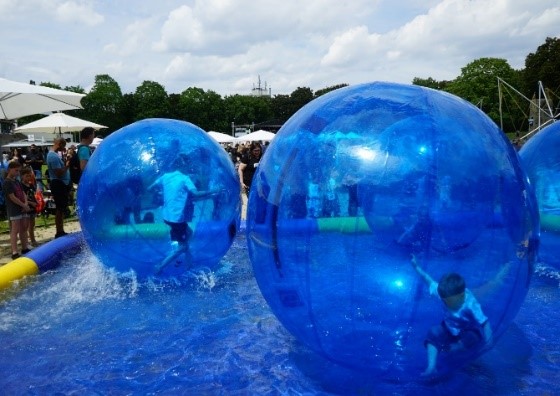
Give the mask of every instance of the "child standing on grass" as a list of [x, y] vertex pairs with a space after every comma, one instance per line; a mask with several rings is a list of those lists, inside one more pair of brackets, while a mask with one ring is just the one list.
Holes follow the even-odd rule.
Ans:
[[17, 248], [17, 241], [19, 236], [23, 255], [30, 251], [27, 246], [27, 232], [25, 226], [25, 221], [23, 214], [30, 210], [26, 197], [21, 184], [17, 179], [20, 173], [21, 165], [18, 161], [11, 161], [8, 165], [7, 173], [3, 186], [3, 191], [6, 202], [7, 217], [10, 222], [10, 238], [12, 253], [11, 259], [17, 259], [20, 255]]
[[27, 200], [30, 210], [26, 213], [24, 213], [24, 217], [27, 216], [27, 231], [29, 238], [31, 246], [36, 247], [38, 246], [35, 236], [34, 229], [35, 231], [35, 223], [37, 203], [36, 196], [37, 189], [37, 185], [33, 169], [29, 167], [26, 167], [21, 170], [21, 177], [23, 189], [26, 196]]
[[492, 330], [488, 319], [483, 312], [479, 303], [471, 292], [466, 287], [465, 282], [461, 275], [454, 273], [446, 274], [437, 282], [417, 264], [416, 258], [413, 254], [411, 262], [413, 267], [420, 276], [430, 286], [430, 294], [437, 294], [444, 304], [445, 308], [444, 318], [440, 325], [432, 327], [424, 343], [427, 351], [427, 367], [421, 375], [426, 376], [431, 376], [437, 373], [437, 358], [439, 352], [453, 352], [471, 349], [484, 345], [489, 345], [492, 341]]

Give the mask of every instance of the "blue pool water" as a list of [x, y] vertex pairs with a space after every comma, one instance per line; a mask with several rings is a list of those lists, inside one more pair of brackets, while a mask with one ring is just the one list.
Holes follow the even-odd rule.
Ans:
[[527, 298], [515, 320], [493, 350], [450, 376], [432, 384], [419, 381], [383, 382], [370, 378], [367, 372], [358, 373], [328, 362], [299, 344], [278, 322], [263, 299], [253, 277], [244, 236], [239, 235], [216, 272], [198, 272], [177, 282], [139, 282], [132, 276], [118, 276], [102, 267], [96, 259], [86, 252], [64, 262], [58, 269], [36, 277], [20, 292], [0, 304], [0, 393], [8, 395], [88, 394], [291, 395], [371, 394], [393, 395], [424, 394], [515, 395], [560, 394], [560, 385], [557, 379], [560, 368], [560, 325], [557, 314], [560, 303], [559, 274], [554, 270], [539, 266]]

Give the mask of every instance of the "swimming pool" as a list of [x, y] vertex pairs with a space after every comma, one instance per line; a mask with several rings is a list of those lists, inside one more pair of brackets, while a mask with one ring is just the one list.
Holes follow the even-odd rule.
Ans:
[[514, 323], [494, 348], [480, 359], [438, 382], [383, 383], [369, 378], [367, 373], [353, 372], [324, 360], [297, 342], [282, 326], [270, 311], [255, 282], [248, 257], [244, 235], [238, 235], [216, 273], [200, 272], [176, 282], [139, 282], [131, 275], [117, 275], [103, 268], [94, 257], [84, 252], [53, 270], [33, 278], [24, 291], [1, 303], [0, 328], [1, 341], [0, 386], [3, 394], [198, 394], [258, 395], [269, 394], [442, 394], [452, 391], [472, 395], [527, 395], [560, 393], [557, 375], [560, 368], [560, 344], [557, 339], [560, 329], [556, 314], [559, 304], [559, 273], [540, 267], [523, 306]]

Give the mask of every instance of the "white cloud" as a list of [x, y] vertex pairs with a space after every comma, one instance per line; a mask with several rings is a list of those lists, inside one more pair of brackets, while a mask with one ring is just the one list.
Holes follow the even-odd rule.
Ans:
[[205, 46], [205, 38], [202, 25], [194, 16], [191, 8], [185, 5], [172, 11], [162, 28], [162, 39], [153, 47], [157, 50], [162, 51], [175, 51], [190, 52]]
[[190, 86], [214, 90], [222, 94], [249, 92], [258, 75], [272, 87], [274, 94], [289, 93], [301, 85], [316, 89], [340, 83], [357, 83], [375, 80], [411, 82], [414, 77], [432, 77], [438, 80], [455, 78], [466, 63], [485, 56], [505, 58], [513, 67], [521, 68], [526, 56], [544, 42], [546, 36], [560, 36], [560, 7], [557, 0], [424, 0], [400, 0], [397, 5], [393, 0], [316, 0], [307, 2], [292, 0], [205, 0], [145, 0], [106, 2], [95, 0], [0, 0], [0, 12], [3, 17], [0, 27], [5, 55], [0, 60], [0, 76], [25, 81], [31, 79], [67, 85], [91, 86], [96, 74], [108, 73], [120, 84], [124, 92], [131, 92], [147, 78], [162, 83], [169, 92], [180, 92]]
[[56, 7], [55, 12], [56, 17], [59, 21], [66, 22], [80, 22], [90, 26], [95, 26], [103, 23], [104, 17], [98, 13], [93, 9], [92, 5], [84, 3], [79, 3], [71, 1], [66, 1]]
[[211, 0], [213, 1], [196, 1], [193, 7], [183, 5], [170, 13], [161, 30], [161, 38], [156, 47], [160, 51], [190, 52], [204, 54], [220, 54], [231, 55], [246, 51], [251, 45], [271, 41], [299, 40], [303, 41], [318, 35], [327, 35], [334, 31], [341, 29], [365, 18], [374, 7], [375, 2], [360, 1], [337, 3], [330, 1], [298, 2], [294, 1], [277, 2], [270, 0], [264, 0], [257, 2], [245, 0], [231, 1]]
[[[481, 57], [497, 57], [514, 58], [512, 66], [521, 67], [520, 60], [529, 53], [520, 50], [513, 40], [524, 41], [529, 35], [542, 43], [546, 31], [560, 33], [560, 18], [558, 7], [548, 8], [542, 3], [540, 8], [534, 5], [530, 8], [531, 14], [526, 8], [513, 6], [511, 1], [502, 0], [492, 1], [445, 0], [441, 2], [424, 14], [415, 17], [398, 28], [382, 34], [371, 32], [364, 26], [353, 27], [334, 38], [321, 62], [324, 67], [344, 67], [348, 70], [369, 70], [383, 79], [400, 80], [404, 78], [410, 82], [414, 76], [433, 76], [439, 79], [455, 78], [466, 63]], [[537, 26], [541, 29], [539, 33], [533, 26]]]
[[103, 50], [112, 55], [117, 55], [121, 57], [127, 56], [144, 52], [148, 49], [147, 43], [150, 43], [151, 39], [150, 33], [154, 23], [154, 19], [143, 19], [141, 20], [137, 20], [128, 25], [123, 31], [124, 34], [119, 38], [123, 39], [119, 42], [112, 42], [104, 46]]
[[560, 7], [555, 7], [545, 10], [547, 11], [534, 15], [532, 13], [530, 18], [520, 31], [520, 35], [526, 35], [537, 34], [543, 31], [556, 30], [559, 35], [560, 33], [560, 28], [559, 24], [560, 18]]
[[378, 42], [381, 36], [377, 34], [370, 34], [366, 26], [358, 26], [350, 29], [334, 39], [333, 43], [328, 50], [328, 52], [322, 59], [321, 64], [325, 66], [344, 66], [356, 62], [362, 63], [361, 60], [364, 56], [369, 57], [374, 56], [378, 47]]

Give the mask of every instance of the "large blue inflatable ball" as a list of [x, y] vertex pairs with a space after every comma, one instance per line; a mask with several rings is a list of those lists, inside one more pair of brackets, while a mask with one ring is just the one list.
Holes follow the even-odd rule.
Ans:
[[418, 377], [427, 366], [425, 342], [431, 329], [442, 322], [446, 309], [438, 295], [430, 295], [430, 288], [411, 263], [413, 255], [420, 268], [437, 282], [445, 273], [459, 273], [482, 309], [471, 329], [465, 329], [464, 349], [445, 339], [437, 358], [437, 373], [445, 373], [477, 357], [493, 344], [486, 344], [482, 332], [487, 317], [495, 340], [506, 330], [526, 297], [538, 243], [538, 215], [534, 195], [519, 164], [518, 157], [505, 136], [487, 116], [470, 104], [454, 96], [422, 87], [384, 83], [371, 83], [336, 90], [312, 101], [288, 120], [271, 143], [259, 165], [250, 192], [247, 227], [249, 253], [260, 290], [276, 316], [297, 339], [330, 360], [388, 380], [405, 380]]
[[536, 194], [540, 216], [541, 242], [539, 252], [540, 259], [544, 264], [560, 268], [560, 122], [556, 122], [544, 128], [525, 143], [519, 152], [522, 164], [534, 188]]
[[93, 153], [82, 175], [77, 194], [78, 214], [86, 242], [103, 264], [122, 272], [134, 271], [140, 279], [155, 275], [164, 277], [177, 276], [197, 266], [214, 267], [228, 250], [237, 231], [240, 217], [239, 182], [232, 163], [225, 150], [201, 129], [190, 123], [166, 119], [148, 119], [131, 124], [109, 135]]

